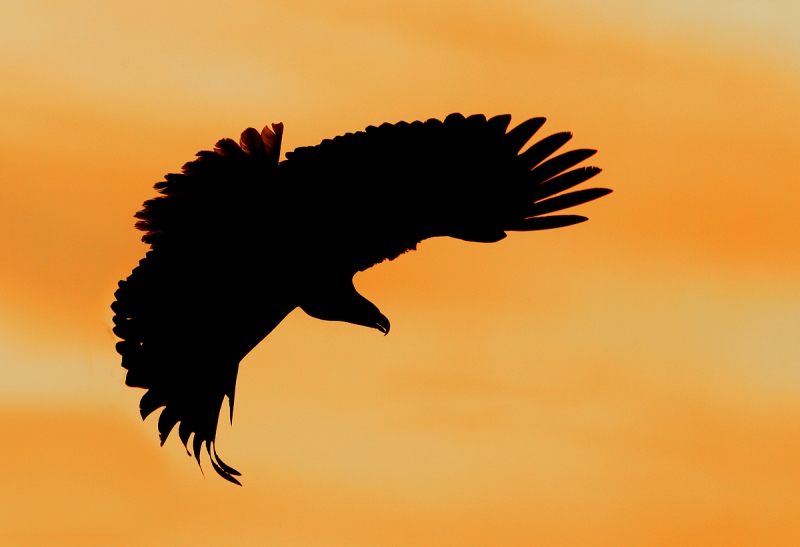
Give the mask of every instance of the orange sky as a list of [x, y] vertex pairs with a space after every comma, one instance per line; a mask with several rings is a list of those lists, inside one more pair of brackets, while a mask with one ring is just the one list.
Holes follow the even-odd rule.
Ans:
[[[800, 183], [794, 163], [800, 150], [800, 8], [779, 0], [569, 1], [405, 1], [163, 2], [31, 2], [0, 6], [0, 276], [0, 490], [0, 537], [4, 545], [252, 545], [788, 545], [800, 542]], [[221, 456], [244, 472], [242, 489], [209, 474], [205, 481], [175, 439], [159, 449], [154, 420], [138, 420], [138, 391], [126, 388], [110, 329], [112, 291], [145, 252], [131, 218], [158, 180], [222, 137], [278, 120], [286, 124], [284, 151], [379, 122], [442, 117], [452, 112], [547, 116], [546, 132], [572, 130], [575, 146], [598, 148], [599, 182], [616, 192], [582, 208], [591, 222], [554, 232], [518, 234], [491, 246], [448, 240], [425, 241], [419, 251], [360, 274], [355, 283], [393, 322], [388, 338], [352, 325], [324, 323], [295, 312], [244, 361], [239, 379], [235, 427], [220, 427]]]

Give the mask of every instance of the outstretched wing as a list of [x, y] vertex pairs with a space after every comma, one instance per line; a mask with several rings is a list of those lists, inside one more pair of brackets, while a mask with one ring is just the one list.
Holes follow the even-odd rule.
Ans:
[[447, 236], [475, 242], [494, 242], [506, 237], [506, 231], [528, 231], [562, 227], [585, 221], [586, 217], [575, 215], [546, 215], [608, 195], [612, 190], [597, 188], [561, 193], [599, 174], [599, 167], [574, 167], [594, 154], [595, 150], [579, 149], [549, 158], [572, 138], [570, 133], [556, 133], [519, 152], [546, 120], [542, 118], [529, 119], [507, 132], [511, 117], [507, 115], [486, 119], [482, 114], [466, 117], [453, 113], [443, 121], [433, 119], [423, 122], [388, 124], [324, 141], [318, 146], [295, 149], [279, 167], [279, 176], [285, 195], [281, 201], [303, 205], [289, 214], [306, 220], [301, 228], [315, 233], [320, 256], [347, 269], [352, 274], [413, 249], [425, 238]]
[[138, 214], [137, 228], [146, 232], [142, 239], [153, 247], [126, 280], [120, 282], [113, 305], [115, 332], [122, 340], [116, 346], [122, 357], [122, 366], [127, 369], [126, 385], [147, 389], [140, 402], [141, 418], [164, 406], [157, 425], [162, 444], [179, 421], [179, 435], [186, 449], [193, 434], [192, 449], [199, 464], [201, 447], [204, 442], [216, 472], [235, 483], [237, 472], [217, 458], [214, 442], [221, 405], [227, 395], [232, 413], [239, 361], [254, 347], [295, 307], [287, 296], [270, 291], [269, 276], [264, 274], [266, 249], [254, 252], [265, 215], [279, 150], [281, 126], [275, 126], [277, 134], [265, 129], [263, 137], [253, 130], [244, 132], [241, 146], [229, 140], [220, 141], [213, 152], [198, 152], [199, 159], [185, 165], [181, 174], [171, 174], [155, 187], [164, 195], [148, 201]]
[[[164, 406], [158, 424], [162, 444], [179, 421], [179, 436], [187, 448], [190, 437], [197, 462], [204, 442], [216, 472], [235, 483], [237, 472], [219, 460], [213, 443], [223, 397], [229, 397], [232, 410], [239, 361], [261, 340], [311, 291], [331, 309], [347, 305], [348, 291], [327, 293], [337, 287], [347, 287], [352, 275], [386, 259], [395, 258], [429, 237], [448, 236], [476, 242], [495, 242], [505, 237], [506, 230], [539, 230], [571, 225], [587, 219], [579, 215], [544, 215], [598, 198], [611, 190], [599, 188], [562, 193], [599, 173], [597, 167], [572, 168], [595, 153], [591, 150], [576, 150], [548, 159], [572, 137], [567, 133], [554, 134], [519, 152], [545, 121], [534, 117], [507, 132], [511, 118], [451, 115], [445, 119], [372, 127], [287, 154], [287, 160], [277, 164], [282, 128], [244, 131], [240, 145], [226, 139], [156, 186], [163, 196], [148, 201], [136, 217], [152, 249], [114, 295], [115, 333], [123, 340], [116, 346], [128, 371], [126, 384], [147, 389], [139, 405], [143, 417]], [[332, 312], [329, 316], [349, 321], [350, 315]]]

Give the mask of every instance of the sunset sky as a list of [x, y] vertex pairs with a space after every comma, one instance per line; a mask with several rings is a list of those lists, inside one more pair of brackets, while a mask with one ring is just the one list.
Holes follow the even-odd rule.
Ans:
[[[4, 545], [551, 546], [800, 545], [800, 4], [787, 0], [374, 0], [64, 2], [29, 0], [0, 3], [0, 438], [0, 543]], [[222, 420], [217, 445], [222, 458], [244, 473], [241, 489], [218, 478], [205, 461], [205, 479], [175, 437], [159, 449], [155, 419], [139, 420], [139, 390], [125, 387], [111, 326], [113, 291], [146, 251], [132, 217], [161, 178], [222, 138], [275, 121], [285, 123], [284, 151], [375, 124], [444, 116], [452, 112], [513, 115], [512, 125], [535, 115], [549, 118], [541, 133], [573, 131], [572, 146], [596, 148], [597, 183], [616, 192], [575, 210], [590, 222], [552, 232], [516, 233], [493, 246], [442, 239], [423, 242], [417, 251], [358, 275], [355, 284], [393, 323], [389, 336], [354, 325], [316, 321], [296, 310], [241, 364], [234, 427]]]

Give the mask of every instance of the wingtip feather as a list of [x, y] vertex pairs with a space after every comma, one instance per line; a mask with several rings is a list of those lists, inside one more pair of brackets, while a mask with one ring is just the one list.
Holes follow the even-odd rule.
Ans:
[[612, 190], [605, 188], [591, 188], [567, 193], [535, 203], [528, 213], [528, 217], [535, 217], [580, 205], [612, 193]]
[[526, 120], [515, 127], [506, 134], [506, 144], [509, 150], [512, 150], [516, 155], [522, 148], [543, 125], [547, 119], [543, 117], [536, 117]]
[[587, 221], [588, 217], [577, 215], [551, 215], [553, 216], [535, 217], [525, 219], [513, 225], [509, 230], [516, 231], [534, 231], [552, 229], [570, 226]]

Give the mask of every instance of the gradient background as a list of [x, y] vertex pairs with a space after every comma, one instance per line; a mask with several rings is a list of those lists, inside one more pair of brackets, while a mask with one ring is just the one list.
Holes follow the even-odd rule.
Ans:
[[[798, 545], [800, 541], [800, 195], [797, 162], [800, 145], [800, 5], [790, 0], [535, 1], [483, 0], [128, 2], [27, 0], [0, 4], [0, 489], [0, 541], [5, 545], [688, 545]], [[142, 424], [136, 412], [140, 391], [125, 387], [110, 328], [112, 292], [145, 252], [131, 215], [153, 194], [152, 185], [222, 137], [279, 120], [286, 124], [284, 151], [375, 123], [443, 116], [453, 111], [549, 117], [543, 134], [572, 129], [575, 146], [598, 148], [599, 182], [616, 193], [579, 209], [592, 218], [588, 224], [551, 232], [513, 235], [495, 246], [435, 239], [418, 251], [359, 275], [355, 283], [393, 322], [389, 337], [350, 325], [318, 322], [296, 311], [244, 361], [239, 378], [235, 426], [221, 425], [218, 444], [223, 458], [244, 472], [242, 489], [200, 473], [175, 437], [159, 449], [154, 419]]]

